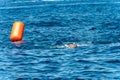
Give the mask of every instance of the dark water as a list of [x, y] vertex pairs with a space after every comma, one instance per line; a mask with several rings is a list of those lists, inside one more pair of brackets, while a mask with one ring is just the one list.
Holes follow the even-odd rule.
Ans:
[[[120, 80], [120, 4], [119, 0], [108, 0], [104, 1], [100, 0], [98, 1], [94, 0], [68, 1], [69, 0], [56, 2], [57, 1], [46, 2], [48, 1], [30, 0], [20, 0], [22, 1], [14, 0], [1, 0], [0, 3], [0, 42], [1, 45], [0, 50], [0, 80]], [[17, 46], [16, 46], [10, 42], [9, 38], [13, 22], [20, 21], [25, 22], [25, 31], [23, 39], [27, 42]], [[66, 48], [55, 48], [55, 46], [63, 46], [68, 43], [84, 44], [88, 46], [80, 46], [74, 49]]]

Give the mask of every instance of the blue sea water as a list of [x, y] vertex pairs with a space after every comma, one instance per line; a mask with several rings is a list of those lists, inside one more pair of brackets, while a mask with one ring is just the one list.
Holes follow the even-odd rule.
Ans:
[[[120, 80], [120, 4], [119, 0], [97, 0], [99, 1], [93, 0], [58, 0], [19, 0], [21, 1], [15, 0], [1, 0], [0, 3], [0, 80]], [[22, 44], [17, 46], [10, 41], [9, 38], [12, 27], [12, 24], [16, 21], [21, 21], [25, 23], [25, 30], [23, 40], [27, 41]], [[75, 43], [81, 45], [88, 45], [86, 46], [80, 46], [74, 49], [68, 48], [58, 48], [55, 46], [63, 46], [69, 43]]]

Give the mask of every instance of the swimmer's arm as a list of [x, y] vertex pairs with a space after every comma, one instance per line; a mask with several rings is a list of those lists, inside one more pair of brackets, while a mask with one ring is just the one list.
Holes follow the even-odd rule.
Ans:
[[77, 44], [78, 48], [80, 46], [88, 46], [88, 44]]
[[65, 48], [65, 46], [54, 46], [50, 48], [59, 48], [57, 49], [61, 48]]
[[55, 46], [58, 48], [65, 48], [65, 46]]

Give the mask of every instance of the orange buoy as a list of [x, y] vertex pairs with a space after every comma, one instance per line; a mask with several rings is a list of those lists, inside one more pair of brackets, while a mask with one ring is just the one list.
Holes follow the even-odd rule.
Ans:
[[22, 22], [15, 22], [13, 25], [10, 37], [10, 39], [12, 42], [17, 41], [21, 41], [23, 36], [24, 30], [24, 23]]

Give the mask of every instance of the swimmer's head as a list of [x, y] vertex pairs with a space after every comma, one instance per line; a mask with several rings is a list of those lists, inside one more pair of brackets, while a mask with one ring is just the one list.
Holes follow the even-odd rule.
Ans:
[[76, 48], [77, 46], [77, 44], [75, 44], [71, 43], [67, 45], [69, 48]]

